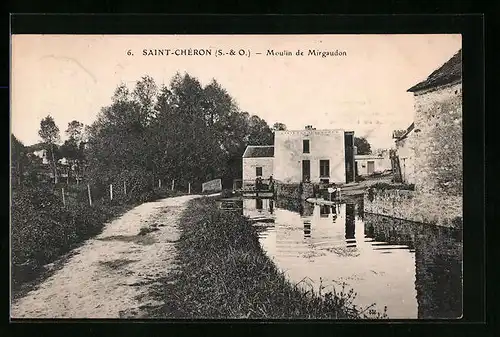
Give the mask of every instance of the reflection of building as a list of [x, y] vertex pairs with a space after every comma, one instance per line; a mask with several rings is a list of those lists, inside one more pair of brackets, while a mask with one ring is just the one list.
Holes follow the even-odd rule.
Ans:
[[462, 280], [462, 243], [461, 232], [440, 227], [428, 228], [421, 227], [418, 233], [418, 238], [415, 243], [416, 281], [417, 298], [419, 305], [418, 314], [419, 318], [459, 318], [462, 314], [462, 293], [463, 289]]
[[346, 209], [345, 234], [345, 238], [348, 243], [355, 243], [355, 204], [354, 204], [349, 203], [345, 205]]
[[417, 294], [418, 310], [418, 317], [423, 319], [430, 318], [459, 318], [462, 313], [462, 293], [463, 289], [462, 280], [462, 232], [458, 230], [436, 226], [423, 225], [371, 214], [365, 214], [365, 235], [379, 242], [384, 242], [390, 245], [409, 245], [410, 252], [414, 247], [415, 255], [415, 286]]
[[320, 205], [320, 217], [324, 217], [325, 218], [329, 216], [330, 213], [331, 215], [331, 206], [327, 205]]

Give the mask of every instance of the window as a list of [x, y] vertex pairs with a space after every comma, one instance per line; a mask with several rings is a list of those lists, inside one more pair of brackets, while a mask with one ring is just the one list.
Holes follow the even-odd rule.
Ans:
[[303, 153], [309, 153], [310, 151], [309, 140], [303, 140]]
[[262, 176], [262, 167], [256, 167], [256, 174], [257, 178], [258, 176]]
[[330, 170], [329, 167], [329, 160], [320, 160], [320, 177], [329, 177]]

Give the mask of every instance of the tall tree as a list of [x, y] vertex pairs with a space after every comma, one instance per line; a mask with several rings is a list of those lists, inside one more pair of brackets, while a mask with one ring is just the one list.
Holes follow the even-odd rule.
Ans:
[[357, 154], [362, 155], [372, 154], [371, 153], [371, 147], [366, 138], [362, 137], [355, 137], [354, 140], [354, 145], [356, 146], [357, 150]]
[[58, 182], [57, 161], [56, 163], [55, 149], [57, 144], [60, 140], [60, 134], [59, 129], [55, 123], [54, 119], [49, 115], [40, 121], [40, 126], [39, 135], [47, 146], [47, 151], [50, 152], [50, 156], [52, 160], [52, 168], [54, 176], [54, 183], [57, 184]]
[[254, 115], [249, 118], [249, 126], [248, 145], [272, 145], [274, 137], [272, 131], [266, 121], [255, 115]]
[[283, 131], [287, 130], [287, 128], [285, 124], [280, 122], [277, 122], [273, 124], [273, 131]]
[[76, 120], [74, 120], [69, 123], [68, 124], [67, 130], [65, 132], [69, 139], [75, 140], [78, 145], [81, 141], [82, 141], [83, 137], [84, 124]]

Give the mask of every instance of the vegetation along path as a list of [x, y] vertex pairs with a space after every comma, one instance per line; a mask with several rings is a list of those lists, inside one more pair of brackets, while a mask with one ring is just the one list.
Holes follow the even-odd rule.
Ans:
[[178, 220], [188, 201], [198, 197], [192, 195], [164, 199], [154, 202], [145, 203], [129, 211], [119, 218], [108, 223], [101, 234], [87, 242], [75, 251], [75, 255], [58, 271], [34, 290], [12, 304], [11, 317], [16, 318], [110, 318], [142, 317], [146, 307], [157, 304], [148, 295], [150, 288], [158, 278], [166, 276], [173, 267], [175, 256], [174, 242], [179, 238]]

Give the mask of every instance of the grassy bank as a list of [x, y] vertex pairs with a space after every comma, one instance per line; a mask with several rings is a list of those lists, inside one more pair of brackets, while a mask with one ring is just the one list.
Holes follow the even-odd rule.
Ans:
[[163, 190], [157, 190], [138, 195], [134, 198], [117, 198], [112, 202], [102, 199], [95, 200], [91, 207], [85, 200], [80, 201], [80, 195], [86, 193], [86, 186], [80, 191], [76, 189], [66, 195], [66, 207], [63, 203], [61, 197], [57, 192], [61, 190], [55, 186], [41, 185], [17, 188], [12, 191], [11, 223], [11, 263], [12, 293], [14, 297], [23, 293], [47, 275], [47, 270], [44, 265], [54, 262], [88, 239], [100, 233], [106, 223], [142, 202], [149, 201], [180, 193]]
[[381, 318], [382, 315], [372, 310], [356, 308], [353, 304], [354, 292], [315, 293], [305, 290], [298, 285], [292, 285], [267, 256], [260, 246], [256, 231], [243, 216], [230, 212], [225, 212], [218, 209], [215, 200], [210, 198], [192, 200], [179, 223], [182, 231], [181, 239], [177, 242], [178, 254], [178, 270], [155, 292], [159, 300], [166, 301], [164, 305], [153, 310], [152, 314], [157, 317], [180, 318], [262, 318], [273, 319], [304, 318]]

